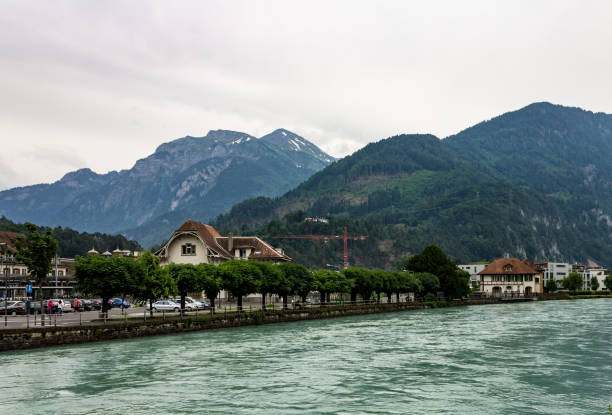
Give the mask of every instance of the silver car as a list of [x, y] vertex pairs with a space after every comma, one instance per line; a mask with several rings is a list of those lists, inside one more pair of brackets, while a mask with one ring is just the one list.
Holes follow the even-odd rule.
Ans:
[[154, 312], [163, 311], [170, 311], [179, 312], [180, 310], [180, 304], [177, 303], [171, 300], [162, 300], [154, 303], [153, 302], [152, 308]]

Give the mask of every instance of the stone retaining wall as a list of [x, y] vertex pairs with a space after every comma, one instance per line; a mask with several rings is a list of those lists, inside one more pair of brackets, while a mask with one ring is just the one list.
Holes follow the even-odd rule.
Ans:
[[236, 313], [216, 313], [215, 315], [174, 317], [146, 319], [146, 323], [141, 317], [134, 321], [125, 321], [109, 323], [105, 325], [98, 324], [70, 327], [41, 327], [26, 329], [8, 329], [0, 330], [0, 351], [4, 351], [73, 344], [167, 334], [254, 325], [328, 318], [389, 312], [403, 311], [463, 305], [469, 305], [469, 302], [453, 301], [455, 302], [439, 302], [415, 304], [411, 303], [385, 303], [354, 306], [334, 306], [296, 310], [272, 311], [259, 311]]

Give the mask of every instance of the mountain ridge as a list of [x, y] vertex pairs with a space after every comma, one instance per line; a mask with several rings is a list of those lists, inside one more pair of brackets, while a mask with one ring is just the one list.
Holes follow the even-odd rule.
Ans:
[[[41, 184], [10, 189], [0, 192], [0, 213], [16, 221], [28, 221], [50, 226], [66, 226], [83, 231], [119, 232], [146, 224], [150, 220], [178, 209], [188, 209], [194, 204], [199, 206], [196, 217], [206, 220], [219, 214], [244, 198], [261, 195], [276, 196], [295, 186], [335, 159], [322, 152], [289, 151], [269, 142], [244, 133], [228, 130], [211, 130], [203, 137], [186, 136], [159, 145], [154, 153], [135, 162], [132, 168], [100, 174], [86, 168], [66, 173], [60, 180], [49, 184]], [[201, 201], [210, 192], [223, 194], [223, 199], [214, 201], [214, 208], [208, 209]], [[219, 182], [234, 188], [234, 195], [221, 191]], [[299, 137], [312, 148], [319, 149], [305, 139]], [[252, 161], [260, 161], [263, 167], [257, 168]]]
[[[444, 139], [429, 135], [399, 135], [369, 144], [351, 155], [316, 173], [307, 181], [278, 198], [245, 200], [217, 218], [214, 224], [224, 232], [251, 232], [270, 239], [275, 234], [312, 234], [311, 225], [294, 220], [300, 211], [307, 216], [331, 216], [329, 225], [319, 225], [321, 233], [341, 233], [344, 225], [372, 238], [355, 248], [357, 264], [381, 267], [390, 266], [398, 256], [418, 252], [431, 243], [437, 244], [454, 257], [472, 261], [508, 255], [538, 259], [593, 260], [612, 265], [612, 246], [608, 241], [612, 233], [609, 205], [612, 195], [612, 116], [548, 103], [535, 103], [475, 125]], [[315, 251], [312, 242], [284, 240], [279, 242], [292, 257], [313, 265], [311, 258], [319, 258], [327, 263], [341, 262], [337, 252]]]

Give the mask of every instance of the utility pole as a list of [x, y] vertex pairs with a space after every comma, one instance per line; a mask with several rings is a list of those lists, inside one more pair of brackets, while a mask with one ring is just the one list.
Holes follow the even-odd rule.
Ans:
[[348, 268], [348, 248], [347, 241], [350, 240], [355, 240], [355, 241], [368, 239], [368, 235], [356, 236], [348, 236], [348, 230], [345, 225], [343, 235], [282, 235], [276, 236], [273, 238], [282, 239], [302, 239], [321, 240], [321, 239], [326, 241], [331, 239], [336, 240], [343, 239], [343, 268]]

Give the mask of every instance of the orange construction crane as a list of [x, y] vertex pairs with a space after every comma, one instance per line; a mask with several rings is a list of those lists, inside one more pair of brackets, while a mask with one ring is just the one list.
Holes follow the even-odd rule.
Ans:
[[347, 227], [344, 227], [344, 235], [282, 235], [276, 236], [273, 238], [284, 239], [310, 239], [312, 240], [321, 239], [326, 241], [332, 239], [337, 240], [342, 239], [344, 244], [344, 264], [343, 268], [348, 268], [348, 251], [347, 240], [364, 240], [368, 238], [368, 236], [348, 236], [348, 232]]

